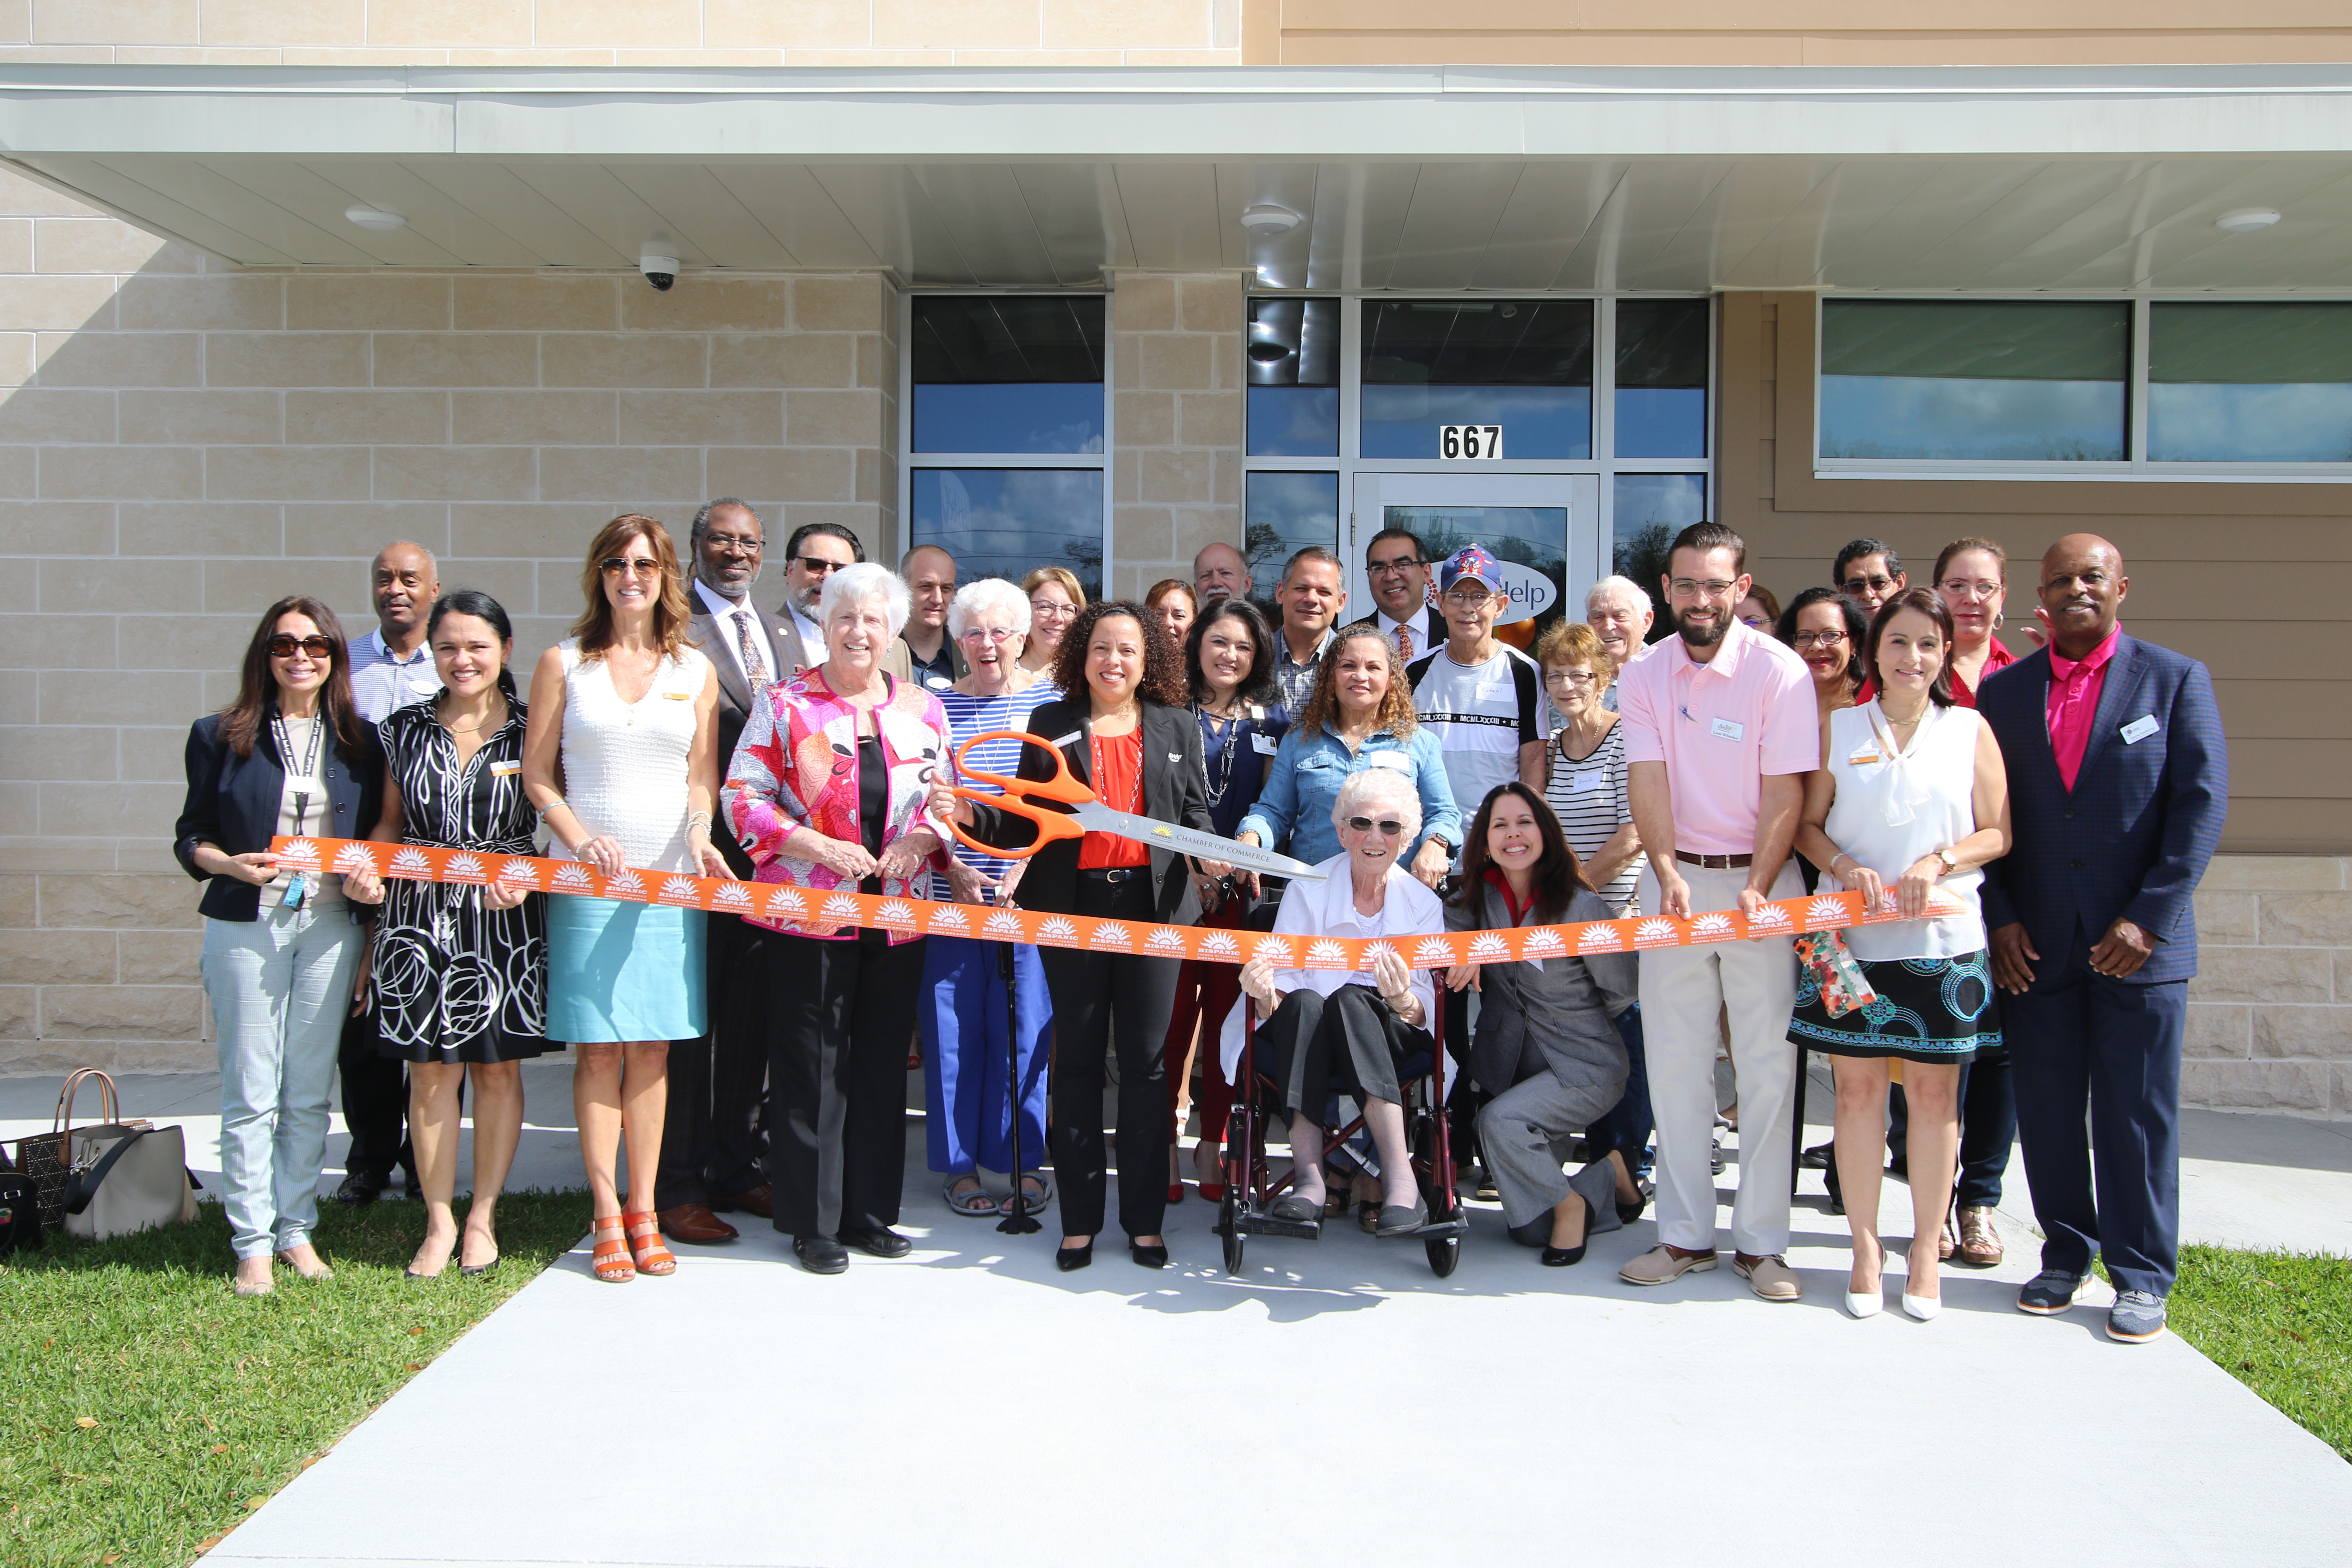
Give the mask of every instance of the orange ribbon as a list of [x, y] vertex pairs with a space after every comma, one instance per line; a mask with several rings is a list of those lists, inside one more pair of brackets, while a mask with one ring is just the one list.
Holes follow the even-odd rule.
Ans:
[[[582, 862], [353, 840], [280, 837], [270, 847], [283, 867], [319, 874], [373, 869], [379, 878], [480, 886], [495, 880], [543, 891], [745, 915], [810, 929], [873, 928], [919, 935], [940, 934], [1102, 952], [1240, 963], [1262, 954], [1277, 968], [1351, 971], [1370, 968], [1374, 948], [1395, 948], [1412, 968], [1427, 968], [1707, 944], [1900, 920], [1892, 889], [1869, 910], [1853, 890], [1768, 902], [1752, 920], [1735, 910], [1701, 913], [1686, 921], [1659, 915], [1438, 934], [1413, 939], [1407, 953], [1402, 940], [1315, 938], [1208, 927], [1166, 925], [858, 893], [627, 868], [609, 879]], [[1963, 906], [1941, 893], [1931, 895], [1930, 915], [1958, 912]]]

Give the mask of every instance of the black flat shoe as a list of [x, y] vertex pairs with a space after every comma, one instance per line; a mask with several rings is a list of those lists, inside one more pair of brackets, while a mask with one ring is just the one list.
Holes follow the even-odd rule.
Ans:
[[333, 1201], [347, 1206], [361, 1206], [379, 1200], [387, 1183], [364, 1173], [349, 1173], [331, 1195]]
[[1143, 1245], [1130, 1241], [1129, 1247], [1131, 1261], [1141, 1267], [1156, 1269], [1163, 1268], [1168, 1265], [1169, 1256], [1166, 1245]]
[[844, 1229], [837, 1233], [838, 1243], [882, 1258], [904, 1258], [914, 1249], [910, 1238], [886, 1227]]
[[1621, 1225], [1630, 1225], [1636, 1222], [1644, 1211], [1654, 1191], [1654, 1184], [1636, 1182], [1638, 1198], [1631, 1203], [1617, 1199], [1614, 1205]]
[[1091, 1263], [1093, 1247], [1092, 1242], [1080, 1247], [1057, 1248], [1055, 1257], [1055, 1267], [1059, 1271], [1069, 1272], [1088, 1267]]
[[821, 1236], [794, 1237], [793, 1251], [803, 1268], [813, 1274], [835, 1275], [845, 1271], [848, 1259], [845, 1248], [834, 1238]]
[[1429, 1211], [1425, 1201], [1417, 1196], [1412, 1206], [1391, 1205], [1381, 1207], [1374, 1235], [1381, 1238], [1398, 1238], [1411, 1237], [1424, 1228], [1429, 1221]]
[[461, 1277], [475, 1278], [487, 1274], [498, 1267], [499, 1259], [495, 1258], [488, 1262], [473, 1266], [460, 1265]]
[[1580, 1262], [1586, 1255], [1587, 1245], [1580, 1245], [1570, 1248], [1562, 1248], [1545, 1246], [1538, 1256], [1541, 1266], [1551, 1268], [1572, 1266]]

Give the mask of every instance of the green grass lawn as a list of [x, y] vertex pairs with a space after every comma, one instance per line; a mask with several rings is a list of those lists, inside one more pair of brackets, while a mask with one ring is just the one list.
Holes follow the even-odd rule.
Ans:
[[2168, 1301], [2170, 1327], [2196, 1348], [2286, 1415], [2352, 1461], [2352, 1258], [2191, 1247], [2183, 1249], [2179, 1278]]
[[324, 1203], [316, 1242], [339, 1278], [310, 1285], [281, 1267], [274, 1296], [241, 1300], [231, 1293], [228, 1227], [218, 1205], [205, 1205], [195, 1224], [101, 1243], [71, 1242], [52, 1232], [47, 1247], [0, 1264], [0, 1562], [13, 1568], [70, 1564], [185, 1564], [299, 1472], [469, 1328], [581, 1239], [591, 1222], [585, 1192], [511, 1194], [500, 1200], [501, 1264], [488, 1276], [464, 1280], [453, 1265], [433, 1283], [410, 1283], [402, 1274], [424, 1232], [422, 1205], [389, 1201], [354, 1211]]

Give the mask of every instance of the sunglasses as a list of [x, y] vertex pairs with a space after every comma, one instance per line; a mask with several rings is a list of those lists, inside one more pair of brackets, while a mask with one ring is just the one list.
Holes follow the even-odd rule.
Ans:
[[1382, 837], [1396, 837], [1401, 836], [1404, 826], [1398, 819], [1381, 819], [1377, 821], [1367, 816], [1354, 816], [1347, 819], [1349, 827], [1359, 833], [1369, 833], [1377, 830]]
[[332, 641], [325, 636], [316, 635], [299, 638], [290, 634], [278, 634], [269, 638], [266, 646], [268, 653], [274, 658], [291, 658], [299, 650], [315, 659], [331, 658], [334, 648]]
[[1847, 578], [1843, 585], [1848, 594], [1859, 594], [1867, 590], [1884, 591], [1893, 585], [1893, 579], [1884, 574], [1865, 577], [1858, 576]]
[[620, 557], [608, 557], [599, 563], [601, 570], [605, 575], [637, 574], [651, 576], [658, 574], [661, 569], [659, 562], [651, 558], [625, 559]]
[[846, 567], [851, 563], [837, 563], [804, 555], [794, 558], [794, 563], [805, 575], [821, 576]]

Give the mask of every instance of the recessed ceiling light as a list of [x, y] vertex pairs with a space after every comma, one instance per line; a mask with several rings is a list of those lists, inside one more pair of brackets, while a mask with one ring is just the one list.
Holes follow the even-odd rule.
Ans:
[[2244, 234], [2258, 232], [2278, 224], [2283, 217], [2279, 210], [2269, 208], [2244, 208], [2225, 213], [2215, 220], [2215, 226], [2227, 233]]
[[1297, 226], [1301, 221], [1300, 215], [1286, 207], [1273, 204], [1255, 204], [1243, 210], [1240, 221], [1244, 229], [1254, 235], [1267, 237], [1286, 232]]
[[349, 222], [362, 228], [377, 232], [389, 232], [404, 227], [406, 221], [404, 216], [395, 212], [373, 207], [362, 204], [348, 207], [344, 216]]

